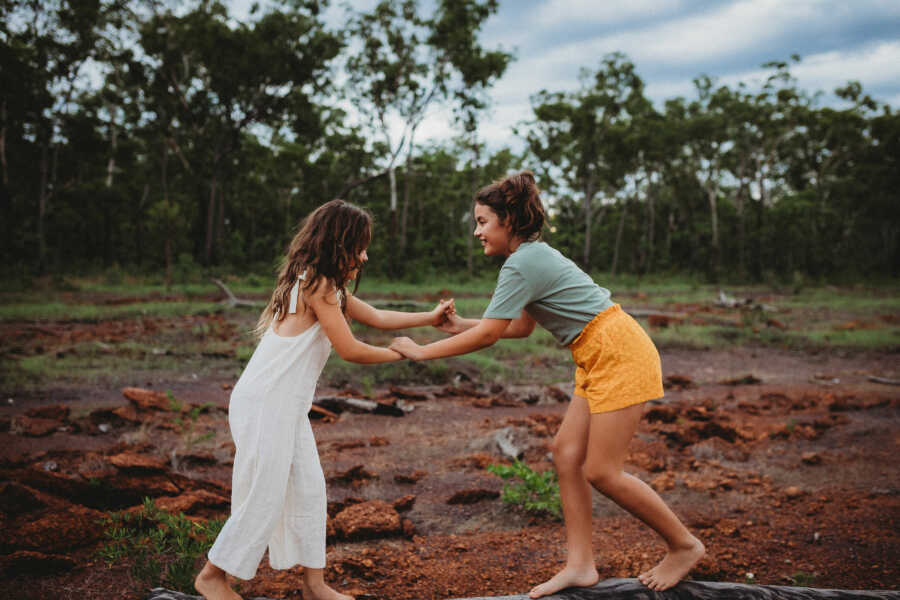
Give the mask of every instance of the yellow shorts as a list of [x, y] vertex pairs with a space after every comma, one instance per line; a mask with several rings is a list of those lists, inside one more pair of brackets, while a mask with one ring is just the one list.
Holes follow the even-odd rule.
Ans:
[[591, 413], [603, 413], [617, 410], [663, 396], [662, 375], [659, 355], [653, 342], [640, 325], [617, 304], [600, 313], [586, 325], [570, 346], [576, 369], [575, 377], [576, 383], [575, 394], [588, 400]]

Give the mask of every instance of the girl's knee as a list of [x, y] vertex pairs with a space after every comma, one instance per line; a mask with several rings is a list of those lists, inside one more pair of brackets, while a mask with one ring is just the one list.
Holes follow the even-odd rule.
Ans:
[[584, 463], [585, 453], [584, 449], [573, 443], [554, 438], [550, 446], [553, 462], [558, 472], [574, 469], [580, 469]]
[[613, 466], [604, 464], [588, 463], [584, 467], [584, 473], [585, 477], [592, 486], [599, 491], [606, 493], [613, 491], [620, 482], [623, 474], [622, 470]]

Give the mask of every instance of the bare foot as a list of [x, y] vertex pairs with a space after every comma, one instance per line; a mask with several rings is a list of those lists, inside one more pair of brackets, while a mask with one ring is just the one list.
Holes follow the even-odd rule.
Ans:
[[323, 582], [311, 584], [304, 581], [302, 583], [302, 596], [303, 600], [354, 600], [354, 597], [340, 593], [333, 589]]
[[210, 569], [204, 568], [196, 577], [194, 583], [194, 588], [207, 600], [242, 600], [238, 594], [232, 590], [223, 571], [218, 573]]
[[533, 599], [552, 594], [560, 590], [571, 587], [589, 587], [595, 585], [599, 579], [599, 575], [594, 565], [587, 567], [578, 569], [567, 566], [553, 577], [547, 581], [534, 587], [529, 593], [529, 597]]
[[650, 589], [657, 591], [661, 591], [672, 587], [685, 577], [691, 569], [705, 554], [705, 547], [697, 538], [693, 538], [693, 542], [687, 546], [669, 550], [663, 560], [656, 566], [638, 576], [639, 580]]

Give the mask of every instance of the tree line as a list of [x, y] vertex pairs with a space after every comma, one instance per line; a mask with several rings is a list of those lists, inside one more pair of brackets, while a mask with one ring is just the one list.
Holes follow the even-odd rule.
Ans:
[[[515, 56], [480, 39], [482, 24], [499, 9], [497, 0], [441, 0], [428, 12], [414, 0], [383, 0], [369, 11], [347, 10], [345, 25], [336, 31], [324, 22], [325, 2], [305, 0], [271, 2], [240, 21], [221, 3], [207, 0], [170, 4], [162, 0], [133, 3], [116, 0], [0, 0], [0, 215], [5, 272], [24, 276], [112, 266], [167, 273], [187, 264], [220, 270], [255, 270], [278, 259], [301, 217], [326, 200], [340, 196], [368, 208], [377, 217], [370, 269], [388, 276], [419, 277], [448, 272], [475, 272], [487, 264], [472, 242], [471, 199], [476, 188], [510, 171], [528, 167], [536, 172], [550, 215], [546, 238], [587, 269], [637, 273], [667, 271], [699, 273], [711, 280], [783, 277], [894, 276], [900, 264], [898, 197], [900, 186], [900, 117], [853, 82], [836, 91], [841, 109], [823, 105], [822, 94], [798, 89], [787, 62], [768, 63], [769, 76], [761, 88], [719, 86], [709, 76], [696, 78], [694, 98], [672, 98], [658, 108], [646, 98], [643, 81], [626, 55], [611, 54], [584, 68], [578, 91], [538, 91], [531, 97], [532, 116], [509, 133], [524, 142], [519, 154], [479, 134], [479, 124], [489, 117], [488, 93]], [[448, 107], [456, 136], [445, 142], [419, 142], [415, 136], [429, 110]]]

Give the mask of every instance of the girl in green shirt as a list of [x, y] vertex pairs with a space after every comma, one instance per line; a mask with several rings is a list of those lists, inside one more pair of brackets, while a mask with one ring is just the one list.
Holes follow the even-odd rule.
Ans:
[[655, 346], [637, 322], [609, 300], [611, 295], [568, 259], [539, 239], [544, 222], [544, 212], [532, 172], [524, 171], [481, 188], [475, 199], [475, 235], [481, 242], [486, 255], [506, 257], [490, 304], [481, 319], [466, 319], [453, 314], [441, 329], [455, 335], [422, 347], [408, 338], [395, 338], [390, 348], [415, 361], [465, 354], [492, 345], [500, 338], [527, 337], [538, 323], [549, 330], [561, 344], [570, 348], [576, 368], [575, 392], [552, 445], [553, 460], [559, 479], [567, 542], [567, 563], [554, 577], [530, 590], [531, 599], [549, 595], [567, 587], [595, 585], [599, 578], [592, 551], [591, 485], [659, 533], [668, 548], [662, 562], [637, 577], [652, 590], [666, 590], [679, 582], [705, 553], [704, 545], [692, 535], [652, 488], [623, 469], [629, 443], [643, 414], [645, 402], [663, 396], [660, 362]]

